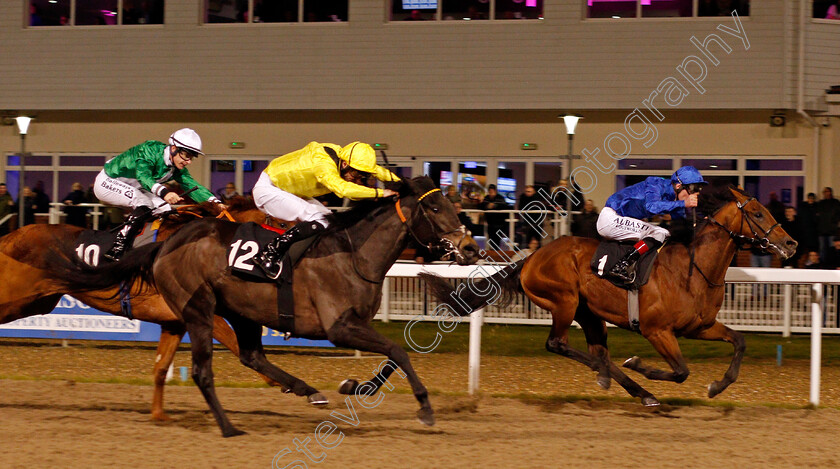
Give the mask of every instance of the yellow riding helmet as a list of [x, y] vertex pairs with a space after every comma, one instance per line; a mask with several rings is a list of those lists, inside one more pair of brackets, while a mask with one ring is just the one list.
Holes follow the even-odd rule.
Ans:
[[376, 163], [376, 157], [375, 150], [368, 144], [357, 141], [342, 147], [338, 154], [339, 158], [347, 162], [349, 166], [357, 170], [368, 173], [375, 173]]

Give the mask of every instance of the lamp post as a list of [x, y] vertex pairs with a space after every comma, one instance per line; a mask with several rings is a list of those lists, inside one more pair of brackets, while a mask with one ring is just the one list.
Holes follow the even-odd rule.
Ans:
[[566, 114], [562, 116], [566, 129], [568, 140], [568, 147], [566, 157], [566, 164], [563, 173], [568, 185], [566, 188], [568, 192], [565, 198], [565, 208], [566, 212], [565, 231], [566, 236], [570, 234], [571, 218], [571, 203], [572, 183], [570, 179], [571, 169], [571, 163], [574, 156], [573, 151], [573, 140], [576, 127], [581, 116], [570, 114]]
[[25, 138], [32, 118], [24, 116], [20, 116], [15, 119], [21, 139], [21, 151], [19, 157], [20, 170], [19, 175], [19, 196], [18, 200], [19, 208], [18, 229], [24, 225], [24, 209], [23, 190], [25, 183]]

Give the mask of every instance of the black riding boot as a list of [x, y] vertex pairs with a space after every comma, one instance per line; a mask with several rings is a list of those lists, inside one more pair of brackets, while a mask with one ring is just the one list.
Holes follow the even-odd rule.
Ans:
[[146, 206], [141, 206], [134, 209], [128, 217], [121, 228], [111, 249], [102, 256], [111, 261], [118, 261], [122, 256], [128, 247], [133, 243], [134, 239], [141, 230], [145, 222], [151, 217], [152, 209]]
[[277, 279], [281, 272], [281, 263], [283, 256], [290, 246], [294, 243], [312, 236], [325, 229], [323, 225], [317, 222], [300, 222], [282, 234], [272, 240], [255, 258], [257, 265], [265, 272], [266, 276], [272, 279]]
[[647, 237], [635, 244], [633, 250], [629, 252], [613, 266], [609, 272], [610, 276], [617, 278], [627, 284], [633, 283], [636, 277], [635, 266], [641, 255], [651, 249], [657, 249], [663, 244], [651, 237]]

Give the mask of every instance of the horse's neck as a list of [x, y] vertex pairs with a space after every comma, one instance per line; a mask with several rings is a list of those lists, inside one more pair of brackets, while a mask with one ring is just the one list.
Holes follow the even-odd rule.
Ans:
[[707, 277], [708, 281], [717, 284], [722, 284], [727, 270], [736, 252], [735, 242], [723, 229], [710, 223], [708, 223], [697, 235], [695, 240], [690, 244], [689, 249], [694, 249], [694, 262], [698, 270]]
[[364, 262], [364, 276], [381, 281], [408, 245], [408, 236], [404, 225], [397, 214], [395, 206], [385, 209], [372, 220], [362, 221], [347, 229], [347, 234], [351, 240], [352, 255], [358, 264]]

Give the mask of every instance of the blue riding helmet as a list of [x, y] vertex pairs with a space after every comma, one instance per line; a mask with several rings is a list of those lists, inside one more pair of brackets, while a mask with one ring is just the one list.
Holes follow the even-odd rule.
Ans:
[[672, 175], [670, 180], [672, 184], [688, 185], [693, 184], [709, 184], [703, 178], [699, 171], [694, 166], [684, 166], [680, 168]]

